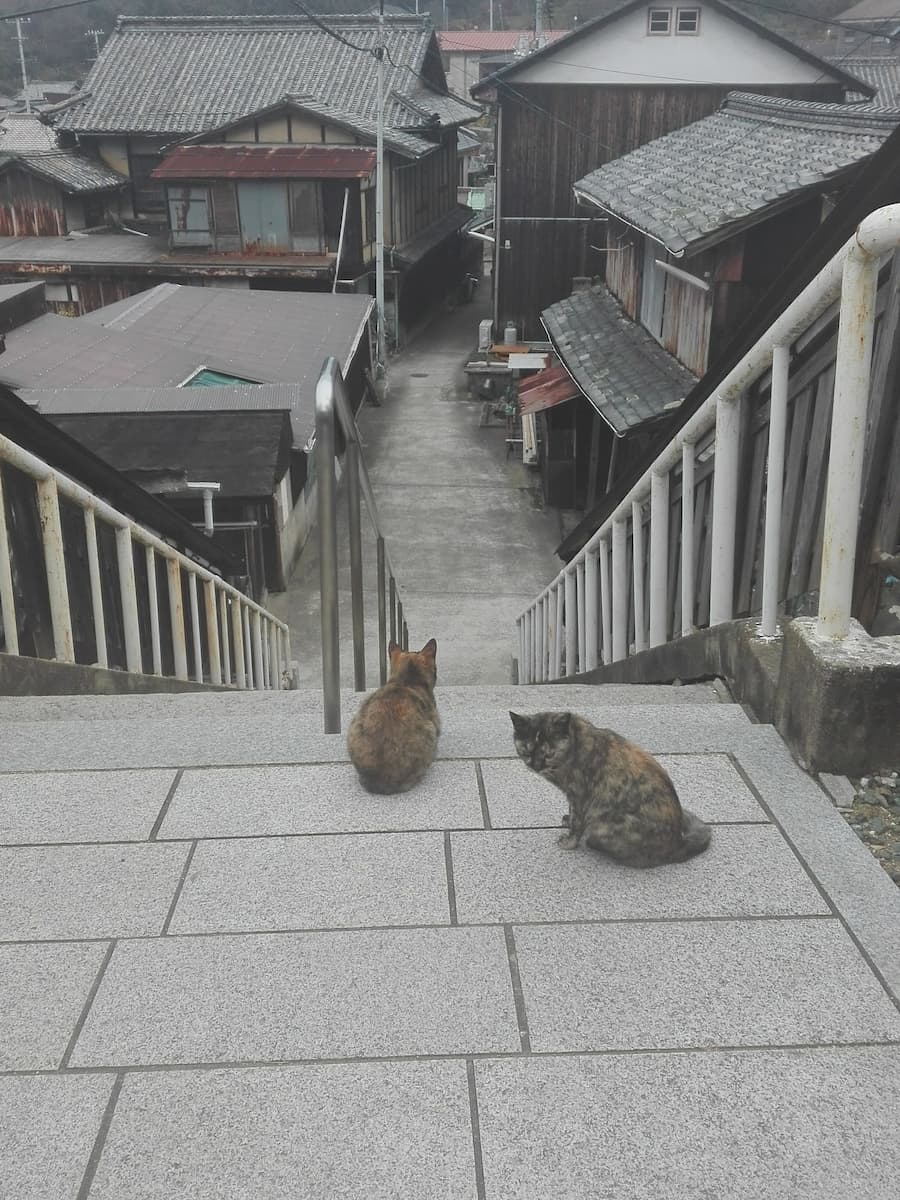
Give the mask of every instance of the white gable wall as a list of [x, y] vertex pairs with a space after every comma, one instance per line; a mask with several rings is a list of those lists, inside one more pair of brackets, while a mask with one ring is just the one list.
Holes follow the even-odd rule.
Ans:
[[[835, 78], [717, 10], [704, 5], [644, 5], [599, 30], [549, 53], [531, 66], [515, 72], [515, 84], [600, 84], [615, 85], [716, 84], [730, 86], [831, 82]], [[700, 32], [696, 35], [647, 35], [649, 7], [671, 7], [673, 28], [677, 7], [700, 7]]]

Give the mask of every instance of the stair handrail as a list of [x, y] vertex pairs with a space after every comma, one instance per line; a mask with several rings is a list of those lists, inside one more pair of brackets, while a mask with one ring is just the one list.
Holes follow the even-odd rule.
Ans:
[[579, 552], [517, 617], [520, 683], [540, 682], [597, 668], [600, 645], [604, 664], [626, 658], [628, 621], [626, 555], [627, 522], [632, 520], [635, 562], [643, 562], [642, 503], [650, 500], [649, 627], [644, 617], [643, 570], [634, 572], [635, 652], [667, 641], [669, 474], [679, 463], [682, 467], [681, 606], [683, 636], [693, 631], [694, 593], [693, 544], [693, 477], [697, 443], [714, 430], [711, 569], [709, 626], [733, 619], [739, 433], [738, 400], [745, 389], [772, 368], [764, 537], [761, 634], [772, 638], [777, 633], [778, 575], [790, 345], [839, 298], [840, 308], [817, 625], [820, 636], [842, 640], [849, 633], [866, 420], [869, 397], [879, 259], [900, 246], [900, 205], [889, 205], [870, 213], [832, 259], [794, 299], [682, 427]]
[[340, 638], [338, 592], [338, 545], [336, 512], [338, 469], [335, 432], [338, 421], [346, 443], [343, 472], [347, 487], [354, 681], [355, 691], [366, 691], [362, 539], [360, 501], [363, 497], [375, 535], [377, 560], [377, 604], [379, 680], [386, 683], [388, 638], [408, 649], [408, 627], [393, 567], [390, 562], [375, 499], [361, 447], [361, 440], [337, 358], [326, 357], [316, 384], [315, 444], [314, 449], [317, 484], [317, 520], [320, 568], [320, 610], [322, 645], [324, 733], [341, 733], [340, 664]]
[[[40, 553], [45, 567], [55, 662], [76, 664], [71, 585], [66, 571], [66, 541], [60, 510], [61, 497], [82, 509], [90, 589], [90, 607], [97, 661], [86, 665], [109, 668], [109, 656], [97, 522], [103, 522], [115, 529], [118, 587], [122, 610], [126, 672], [164, 677], [158, 580], [156, 573], [157, 556], [166, 563], [168, 604], [174, 667], [169, 678], [241, 689], [268, 690], [289, 686], [291, 668], [289, 627], [223, 579], [8, 437], [0, 434], [0, 461], [34, 480], [41, 541]], [[20, 656], [17, 610], [3, 480], [0, 472], [0, 608], [7, 655]], [[142, 627], [134, 565], [135, 547], [144, 547], [147, 574], [148, 633], [152, 668], [145, 672], [142, 645]], [[189, 670], [183, 578], [187, 580], [193, 662]]]

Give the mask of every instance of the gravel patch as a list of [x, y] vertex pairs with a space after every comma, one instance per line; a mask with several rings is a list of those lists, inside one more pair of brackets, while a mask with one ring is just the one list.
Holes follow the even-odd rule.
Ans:
[[900, 773], [893, 771], [870, 775], [854, 781], [854, 798], [850, 807], [840, 809], [847, 822], [873, 854], [896, 884], [900, 887]]

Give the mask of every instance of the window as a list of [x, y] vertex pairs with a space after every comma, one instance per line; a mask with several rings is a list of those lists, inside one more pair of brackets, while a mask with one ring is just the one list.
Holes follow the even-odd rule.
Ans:
[[700, 8], [678, 8], [676, 15], [676, 34], [681, 35], [695, 35], [699, 34], [700, 17]]
[[173, 245], [210, 245], [212, 240], [209, 216], [208, 188], [187, 185], [174, 187], [170, 185], [167, 190], [170, 233]]
[[131, 153], [129, 160], [129, 167], [136, 213], [149, 213], [165, 211], [165, 191], [163, 183], [151, 178], [151, 172], [162, 162], [163, 154], [151, 154]]
[[648, 11], [648, 35], [669, 35], [671, 32], [671, 24], [672, 10], [669, 8], [650, 8]]

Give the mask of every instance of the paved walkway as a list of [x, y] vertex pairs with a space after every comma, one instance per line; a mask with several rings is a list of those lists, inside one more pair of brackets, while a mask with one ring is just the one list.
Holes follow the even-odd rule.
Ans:
[[[508, 458], [503, 427], [478, 428], [481, 403], [469, 398], [463, 367], [477, 343], [478, 321], [489, 314], [488, 282], [484, 281], [475, 302], [447, 313], [424, 329], [405, 352], [391, 360], [389, 394], [382, 408], [365, 407], [360, 418], [366, 459], [410, 630], [411, 643], [421, 647], [432, 635], [438, 637], [438, 674], [443, 683], [510, 683], [515, 646], [515, 617], [561, 568], [554, 552], [562, 537], [559, 512], [542, 510], [535, 499], [536, 473], [522, 466], [520, 449]], [[317, 547], [309, 542], [288, 591], [273, 598], [272, 609], [289, 623], [297, 647], [320, 644]], [[342, 675], [345, 685], [352, 686], [352, 658], [343, 638], [350, 625], [349, 574], [344, 507], [339, 510], [342, 560]], [[374, 547], [369, 542], [366, 553], [368, 642], [375, 646]], [[301, 659], [301, 683], [312, 685], [321, 677], [321, 665], [316, 654]], [[370, 659], [370, 686], [377, 684], [376, 659]]]
[[[370, 797], [360, 790], [339, 738], [323, 736], [317, 694], [0, 700], [5, 773], [0, 779], [0, 1195], [7, 1200], [570, 1200], [895, 1200], [900, 1169], [900, 895], [818, 787], [797, 769], [772, 728], [756, 725], [709, 686], [675, 688], [440, 688], [441, 756], [423, 785], [403, 798]], [[584, 848], [569, 854], [556, 845], [561, 798], [514, 759], [506, 710], [567, 704], [659, 753], [687, 802], [714, 827], [711, 850], [690, 862], [647, 872], [619, 868]]]

